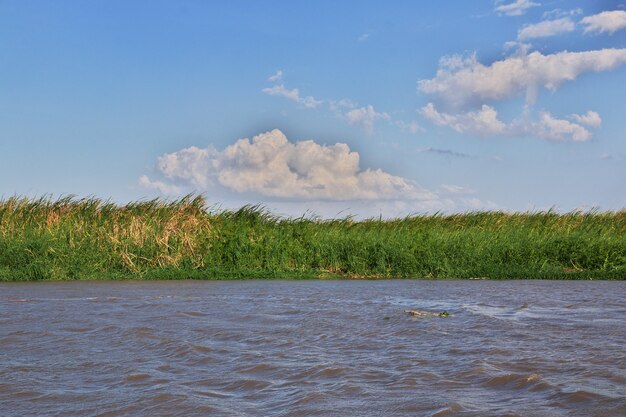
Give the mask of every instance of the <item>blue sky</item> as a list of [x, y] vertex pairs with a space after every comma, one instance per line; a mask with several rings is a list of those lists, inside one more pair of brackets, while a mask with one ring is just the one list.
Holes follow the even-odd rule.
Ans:
[[93, 195], [120, 202], [160, 196], [171, 198], [191, 192], [204, 193], [209, 203], [231, 208], [258, 202], [279, 213], [297, 216], [306, 212], [320, 215], [399, 216], [417, 212], [459, 212], [482, 209], [523, 210], [620, 209], [626, 207], [626, 9], [624, 1], [528, 0], [350, 2], [236, 1], [19, 1], [0, 1], [0, 196]]

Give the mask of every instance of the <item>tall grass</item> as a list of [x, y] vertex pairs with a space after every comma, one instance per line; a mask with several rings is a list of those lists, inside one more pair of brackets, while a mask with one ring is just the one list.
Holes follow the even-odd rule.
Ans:
[[77, 199], [70, 197], [54, 200], [47, 198], [33, 199], [14, 197], [0, 201], [0, 280], [122, 279], [127, 278], [164, 279], [182, 279], [347, 277], [356, 278], [410, 277], [425, 278], [483, 278], [626, 279], [626, 212], [577, 212], [558, 214], [552, 211], [533, 213], [478, 212], [449, 215], [420, 215], [394, 220], [376, 220], [354, 221], [350, 218], [331, 220], [279, 218], [255, 206], [246, 206], [236, 211], [209, 211], [202, 196], [189, 196], [176, 201], [156, 200], [136, 202], [121, 206], [95, 198]]

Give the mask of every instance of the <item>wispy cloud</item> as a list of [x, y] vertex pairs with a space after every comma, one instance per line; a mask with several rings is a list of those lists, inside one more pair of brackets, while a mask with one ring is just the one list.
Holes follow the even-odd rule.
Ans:
[[441, 149], [430, 147], [426, 147], [428, 148], [423, 148], [417, 149], [417, 152], [433, 153], [439, 155], [450, 157], [463, 158], [469, 158], [473, 157], [469, 154], [455, 151], [447, 149]]
[[277, 70], [274, 74], [268, 77], [268, 81], [272, 82], [276, 82], [282, 80], [283, 74], [283, 70]]
[[548, 37], [562, 34], [574, 31], [575, 25], [573, 21], [567, 17], [557, 19], [555, 20], [547, 20], [534, 24], [525, 25], [523, 28], [518, 31], [518, 39], [522, 41], [526, 41], [531, 39]]
[[577, 123], [585, 125], [590, 127], [597, 128], [601, 126], [602, 122], [600, 115], [596, 112], [592, 111], [588, 111], [586, 114], [582, 115], [574, 114], [570, 115], [570, 118], [577, 122]]
[[446, 126], [460, 133], [469, 133], [481, 136], [491, 136], [505, 133], [507, 129], [506, 125], [498, 119], [497, 111], [492, 107], [485, 105], [478, 111], [472, 111], [460, 114], [448, 114], [437, 111], [433, 103], [429, 103], [418, 112], [438, 126]]
[[167, 195], [176, 195], [182, 193], [182, 188], [178, 186], [160, 181], [155, 181], [151, 180], [147, 175], [143, 175], [138, 179], [138, 184], [142, 187], [151, 190], [155, 190], [162, 194]]
[[621, 160], [619, 161], [626, 159], [626, 154], [614, 154], [606, 152], [602, 154], [598, 157], [602, 160], [609, 161]]
[[373, 133], [375, 120], [390, 120], [390, 116], [384, 112], [377, 112], [372, 105], [368, 105], [368, 106], [348, 111], [345, 116], [349, 124], [356, 125], [362, 128], [365, 132], [369, 134]]
[[269, 95], [283, 97], [291, 101], [301, 105], [307, 108], [316, 108], [324, 102], [320, 100], [317, 100], [311, 96], [302, 97], [300, 94], [299, 89], [295, 88], [290, 90], [286, 88], [283, 84], [279, 84], [281, 85], [277, 85], [263, 89], [262, 92]]
[[445, 184], [440, 187], [446, 192], [452, 194], [474, 194], [475, 192], [474, 190], [470, 188], [457, 185], [456, 185]]
[[402, 120], [397, 120], [393, 123], [402, 130], [409, 133], [414, 134], [424, 131], [424, 129], [415, 121], [406, 122]]
[[358, 105], [357, 103], [349, 99], [345, 99], [335, 100], [330, 100], [328, 101], [329, 109], [332, 111], [339, 112], [343, 111], [347, 109], [353, 109], [359, 106]]
[[540, 117], [538, 122], [531, 123], [527, 125], [521, 125], [522, 131], [526, 131], [531, 134], [547, 140], [556, 141], [560, 142], [569, 139], [576, 142], [583, 142], [592, 139], [592, 133], [582, 126], [564, 119], [560, 119], [553, 117], [549, 112], [541, 112]]
[[520, 117], [508, 124], [498, 119], [497, 110], [484, 104], [480, 111], [472, 111], [464, 113], [452, 114], [438, 111], [432, 103], [429, 103], [419, 111], [423, 116], [439, 126], [446, 126], [460, 133], [467, 133], [484, 137], [497, 136], [532, 136], [552, 141], [560, 142], [568, 140], [579, 142], [589, 141], [592, 137], [592, 133], [581, 124], [593, 127], [599, 127], [601, 123], [601, 118], [596, 112], [590, 111], [583, 115], [574, 114], [569, 117], [579, 123], [576, 123], [566, 119], [560, 119], [545, 111], [540, 112], [538, 119], [534, 120], [529, 117], [527, 109]]
[[359, 42], [363, 42], [367, 41], [370, 37], [370, 34], [366, 33], [362, 33], [357, 39]]
[[565, 10], [557, 8], [549, 11], [544, 12], [542, 16], [545, 19], [549, 19], [549, 20], [562, 18], [565, 17], [571, 17], [579, 15], [583, 13], [582, 9], [580, 8]]
[[592, 32], [603, 33], [607, 33], [611, 34], [626, 27], [626, 11], [620, 10], [616, 10], [612, 11], [606, 11], [590, 16], [584, 17], [580, 23], [586, 26], [584, 30], [585, 33]]
[[533, 2], [529, 0], [516, 0], [512, 3], [502, 4], [504, 0], [496, 0], [495, 3], [496, 4], [495, 11], [508, 16], [519, 16], [525, 14], [527, 10], [533, 7], [540, 6], [540, 3]]

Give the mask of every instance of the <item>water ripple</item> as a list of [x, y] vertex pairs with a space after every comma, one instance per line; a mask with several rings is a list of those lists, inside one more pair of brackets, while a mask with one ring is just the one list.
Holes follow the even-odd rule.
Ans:
[[[435, 416], [626, 416], [626, 319], [625, 282], [360, 281], [302, 281], [178, 282], [0, 284], [0, 416], [13, 417], [26, 415], [107, 416], [165, 415], [170, 416], [310, 416], [378, 415]], [[434, 313], [416, 317], [403, 313], [405, 309]], [[446, 319], [435, 316], [444, 309], [451, 314]]]

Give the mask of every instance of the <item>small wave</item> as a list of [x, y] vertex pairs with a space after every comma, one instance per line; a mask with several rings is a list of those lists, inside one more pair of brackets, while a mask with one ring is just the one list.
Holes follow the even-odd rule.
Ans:
[[0, 347], [1, 345], [10, 344], [14, 344], [22, 342], [20, 338], [8, 336], [9, 337], [6, 337], [0, 338]]
[[180, 313], [183, 315], [193, 317], [204, 317], [208, 316], [208, 314], [196, 311], [185, 311]]
[[212, 398], [225, 399], [230, 398], [234, 396], [233, 394], [221, 392], [213, 390], [195, 390], [191, 392], [195, 395], [203, 397], [208, 397]]
[[76, 333], [83, 333], [88, 332], [94, 330], [93, 328], [87, 327], [68, 327], [61, 329], [64, 331]]
[[32, 390], [22, 390], [18, 391], [15, 391], [11, 392], [11, 399], [15, 399], [34, 400], [43, 397], [45, 394], [41, 392]]
[[561, 392], [555, 395], [554, 398], [565, 402], [566, 403], [574, 403], [578, 404], [590, 402], [597, 403], [597, 402], [611, 399], [611, 397], [588, 391], [584, 390], [577, 390], [572, 392]]
[[108, 325], [103, 327], [102, 327], [97, 331], [104, 332], [113, 332], [121, 330], [119, 329], [121, 328], [115, 325]]
[[224, 387], [225, 390], [230, 391], [237, 391], [242, 390], [246, 391], [255, 390], [261, 390], [266, 388], [272, 385], [272, 383], [268, 381], [249, 379], [244, 379], [242, 380], [238, 380]]
[[157, 338], [153, 328], [144, 326], [135, 327], [130, 329], [125, 330], [123, 334], [124, 337], [128, 337], [149, 338]]
[[252, 374], [263, 373], [272, 372], [276, 370], [276, 368], [267, 364], [258, 364], [251, 367], [246, 367], [237, 371], [240, 373], [247, 374]]
[[215, 350], [207, 346], [201, 345], [192, 345], [191, 347], [194, 351], [202, 353], [207, 353], [212, 352]]
[[138, 374], [133, 374], [129, 375], [125, 378], [124, 379], [125, 382], [129, 383], [146, 381], [152, 377], [150, 374], [140, 373]]
[[431, 415], [431, 417], [442, 417], [455, 416], [463, 412], [468, 410], [460, 404], [458, 403], [452, 403], [447, 407], [439, 410]]
[[[529, 374], [520, 374], [512, 373], [510, 374], [496, 376], [491, 378], [482, 384], [484, 387], [493, 388], [522, 389], [535, 387], [535, 388], [539, 387], [539, 390], [544, 390], [550, 388], [550, 385], [542, 380], [541, 376], [535, 373]], [[537, 392], [537, 389], [533, 390]]]
[[334, 378], [338, 378], [344, 375], [348, 370], [348, 368], [336, 367], [338, 368], [332, 367], [328, 367], [326, 368], [320, 369], [319, 371], [315, 373], [315, 376], [318, 376], [322, 378], [328, 378], [332, 379]]
[[298, 406], [304, 405], [321, 401], [325, 398], [325, 394], [324, 394], [320, 392], [309, 392], [304, 395], [293, 402], [293, 405]]
[[334, 379], [339, 378], [347, 373], [348, 368], [338, 367], [316, 366], [307, 369], [296, 374], [289, 375], [287, 379], [292, 381], [299, 380], [304, 380], [311, 381], [317, 379]]

